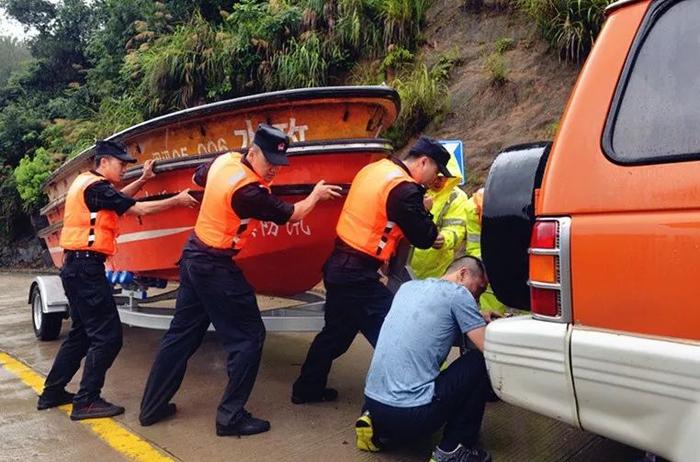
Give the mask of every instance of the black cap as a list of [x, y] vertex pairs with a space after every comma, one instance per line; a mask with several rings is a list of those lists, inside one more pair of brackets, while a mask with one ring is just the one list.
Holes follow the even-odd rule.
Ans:
[[135, 163], [138, 161], [129, 155], [124, 144], [114, 141], [98, 140], [95, 144], [95, 157], [98, 158], [105, 156], [111, 156], [128, 163]]
[[267, 124], [259, 124], [254, 137], [253, 143], [259, 147], [267, 160], [274, 165], [289, 165], [286, 153], [289, 143], [289, 138], [284, 132]]
[[409, 151], [409, 155], [418, 156], [424, 155], [433, 159], [436, 163], [440, 174], [446, 177], [455, 177], [448, 170], [447, 165], [450, 159], [450, 154], [441, 143], [429, 137], [421, 136]]

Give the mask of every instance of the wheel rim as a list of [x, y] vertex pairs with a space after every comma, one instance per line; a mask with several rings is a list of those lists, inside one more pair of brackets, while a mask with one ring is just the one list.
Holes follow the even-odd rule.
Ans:
[[42, 322], [42, 305], [41, 296], [38, 290], [33, 299], [32, 307], [33, 315], [33, 319], [36, 330], [40, 330]]

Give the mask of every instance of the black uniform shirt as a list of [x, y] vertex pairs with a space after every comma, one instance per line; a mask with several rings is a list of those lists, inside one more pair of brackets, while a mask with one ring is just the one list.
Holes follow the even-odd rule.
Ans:
[[[283, 201], [256, 182], [247, 185], [237, 190], [231, 198], [231, 207], [239, 218], [251, 218], [262, 221], [270, 221], [280, 225], [288, 222], [294, 211], [294, 206]], [[224, 250], [211, 248], [198, 239], [193, 233], [185, 248], [188, 252], [205, 252], [213, 256], [220, 256], [231, 257], [235, 252], [231, 249]], [[205, 187], [212, 161], [197, 168], [194, 177], [194, 182], [200, 186]], [[243, 158], [242, 163], [252, 170], [254, 170], [247, 159]]]
[[[407, 240], [416, 247], [425, 249], [431, 247], [438, 235], [438, 229], [434, 223], [432, 214], [426, 210], [423, 201], [426, 190], [419, 184], [407, 181], [393, 188], [388, 195], [386, 207], [387, 218], [399, 226]], [[327, 281], [340, 284], [368, 279], [377, 279], [377, 269], [381, 266], [382, 262], [365, 254], [351, 247], [341, 240], [337, 238], [335, 250], [324, 267], [324, 276]], [[403, 162], [395, 158], [390, 159], [407, 172], [410, 172]]]
[[[126, 195], [114, 187], [107, 179], [94, 183], [87, 187], [84, 193], [84, 200], [90, 212], [97, 212], [101, 210], [108, 210], [113, 211], [121, 216], [136, 203], [136, 200]], [[96, 175], [103, 176], [94, 171], [90, 172]]]

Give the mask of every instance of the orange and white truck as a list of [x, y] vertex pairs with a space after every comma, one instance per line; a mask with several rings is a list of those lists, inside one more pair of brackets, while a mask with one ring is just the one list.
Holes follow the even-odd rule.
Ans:
[[483, 256], [495, 294], [507, 305], [531, 310], [531, 315], [495, 321], [487, 328], [485, 354], [492, 384], [503, 400], [676, 461], [700, 461], [700, 185], [700, 0], [625, 0], [609, 5], [604, 26], [584, 66], [563, 115], [555, 142], [522, 145], [507, 149], [494, 162], [486, 185], [482, 235]]

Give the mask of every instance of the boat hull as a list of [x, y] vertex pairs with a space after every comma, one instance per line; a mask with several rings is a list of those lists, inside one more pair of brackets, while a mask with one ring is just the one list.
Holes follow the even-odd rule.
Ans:
[[[287, 133], [293, 141], [288, 150], [290, 165], [280, 170], [272, 189], [283, 200], [295, 202], [305, 197], [320, 179], [349, 188], [355, 174], [365, 165], [388, 155], [393, 149], [388, 142], [377, 138], [381, 131], [393, 123], [399, 112], [399, 95], [388, 87], [325, 87], [274, 92], [210, 104], [162, 116], [131, 127], [108, 138], [125, 144], [129, 153], [137, 159], [137, 164], [124, 175], [124, 185], [138, 177], [146, 160], [153, 159], [156, 176], [145, 185], [136, 197], [142, 201], [170, 197], [188, 187], [201, 196], [201, 189], [192, 183], [191, 178], [196, 168], [225, 152], [239, 150], [250, 145], [257, 124], [263, 122], [276, 126]], [[272, 295], [290, 295], [308, 290], [320, 281], [322, 265], [334, 246], [335, 227], [344, 199], [320, 203], [301, 223], [278, 226], [272, 223], [259, 223], [245, 249], [235, 259], [257, 292]], [[122, 216], [116, 254], [108, 260], [108, 269], [133, 272], [138, 276], [174, 280], [179, 278], [177, 264], [184, 244], [191, 233], [197, 218], [198, 209], [175, 208], [156, 214], [142, 217]], [[49, 226], [38, 233], [46, 242], [55, 265], [61, 267], [63, 253], [59, 241], [66, 192], [77, 175], [92, 168], [95, 148], [90, 148], [67, 162], [49, 177], [43, 188], [50, 201], [40, 212], [48, 218]]]

